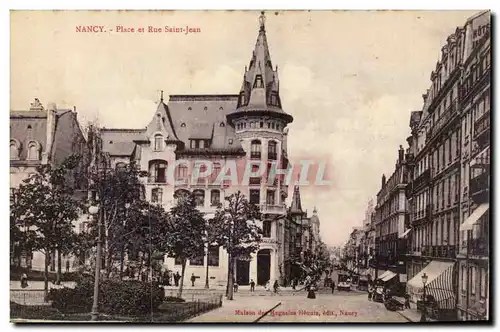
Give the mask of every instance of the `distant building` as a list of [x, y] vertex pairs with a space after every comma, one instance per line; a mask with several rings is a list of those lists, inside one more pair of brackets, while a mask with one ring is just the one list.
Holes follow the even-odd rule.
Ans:
[[[82, 157], [82, 166], [88, 155], [85, 136], [81, 129], [75, 110], [67, 109], [58, 109], [55, 104], [50, 104], [46, 110], [39, 100], [35, 99], [28, 110], [10, 110], [10, 182], [11, 200], [15, 191], [23, 181], [36, 172], [37, 167], [44, 164], [58, 165], [71, 155], [75, 154]], [[11, 248], [11, 264], [38, 270], [44, 270], [45, 256], [40, 252], [20, 252], [15, 248]], [[80, 176], [67, 179], [72, 181], [78, 197], [85, 198], [87, 187], [86, 179]], [[55, 271], [57, 260], [57, 256], [55, 252], [51, 255], [51, 262], [49, 266], [49, 271]], [[74, 262], [74, 258], [68, 256], [61, 258], [65, 261], [70, 261], [71, 268], [78, 266], [78, 262]], [[77, 231], [82, 224], [80, 220], [76, 222]], [[83, 169], [79, 168], [74, 172], [81, 175]], [[82, 216], [83, 220], [88, 217]], [[65, 262], [62, 266], [66, 266]]]

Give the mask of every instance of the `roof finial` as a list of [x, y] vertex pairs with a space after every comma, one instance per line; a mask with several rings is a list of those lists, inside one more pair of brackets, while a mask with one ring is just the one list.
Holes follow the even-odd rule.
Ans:
[[160, 98], [160, 102], [163, 102], [163, 90], [160, 90], [161, 93]]
[[265, 17], [264, 11], [261, 11], [261, 14], [259, 18], [260, 27], [260, 31], [265, 31], [265, 22], [266, 18]]

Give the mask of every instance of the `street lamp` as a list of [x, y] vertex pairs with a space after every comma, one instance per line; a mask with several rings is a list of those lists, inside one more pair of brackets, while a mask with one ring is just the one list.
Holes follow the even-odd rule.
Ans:
[[422, 322], [425, 322], [426, 320], [426, 286], [428, 279], [428, 277], [425, 272], [424, 272], [421, 278], [422, 278], [423, 288], [423, 311], [421, 319]]
[[97, 222], [98, 233], [97, 242], [97, 249], [95, 267], [95, 272], [94, 291], [93, 302], [91, 314], [91, 321], [97, 321], [98, 317], [98, 306], [99, 284], [100, 273], [101, 257], [101, 219], [97, 216], [99, 212], [99, 206], [95, 205], [91, 205], [89, 208], [89, 213]]

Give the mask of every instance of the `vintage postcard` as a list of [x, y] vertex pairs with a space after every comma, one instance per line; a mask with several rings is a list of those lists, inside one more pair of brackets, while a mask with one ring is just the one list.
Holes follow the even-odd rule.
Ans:
[[301, 322], [318, 323], [397, 323], [490, 321], [490, 229], [491, 11], [459, 11], [11, 11], [10, 150], [10, 319], [16, 323], [44, 322], [265, 323]]

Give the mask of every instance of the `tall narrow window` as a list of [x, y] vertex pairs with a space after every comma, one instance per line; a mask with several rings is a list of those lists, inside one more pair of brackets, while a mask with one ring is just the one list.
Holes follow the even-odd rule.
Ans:
[[219, 255], [220, 249], [219, 251], [219, 246], [210, 246], [208, 250], [208, 266], [213, 266], [218, 267], [219, 265]]
[[163, 193], [161, 188], [153, 188], [152, 190], [151, 201], [154, 203], [161, 203], [162, 201], [162, 193]]
[[264, 87], [262, 77], [262, 75], [256, 75], [256, 76], [253, 88], [262, 88]]
[[188, 169], [187, 165], [178, 165], [176, 169], [176, 179], [179, 180], [183, 180], [187, 178], [188, 176]]
[[470, 286], [471, 294], [474, 295], [476, 294], [476, 267], [472, 266], [470, 269], [471, 279], [471, 284]]
[[212, 190], [211, 193], [211, 206], [217, 206], [220, 202], [220, 191], [218, 190]]
[[275, 191], [273, 190], [268, 190], [267, 193], [266, 200], [266, 204], [269, 205], [275, 205]]
[[267, 220], [264, 220], [263, 223], [263, 237], [268, 238], [272, 237], [271, 236], [271, 221]]
[[163, 160], [153, 160], [149, 162], [150, 182], [161, 183], [166, 183], [166, 176], [167, 162]]
[[260, 190], [258, 189], [251, 189], [250, 192], [250, 203], [253, 204], [260, 204]]
[[251, 152], [250, 156], [251, 158], [260, 159], [261, 157], [261, 142], [258, 140], [253, 140], [251, 143]]
[[38, 146], [37, 143], [32, 141], [28, 145], [28, 154], [27, 159], [30, 160], [38, 160], [40, 159]]
[[277, 160], [277, 143], [274, 141], [269, 141], [268, 144], [268, 159], [271, 160]]
[[196, 190], [192, 193], [194, 193], [196, 204], [197, 207], [202, 207], [204, 206], [205, 196], [205, 191], [203, 190]]
[[159, 134], [156, 134], [154, 138], [154, 149], [155, 151], [159, 151], [162, 150], [163, 146], [162, 144], [163, 136]]
[[10, 142], [10, 160], [15, 160], [19, 158], [19, 151], [18, 147], [16, 143], [16, 141], [12, 140]]

